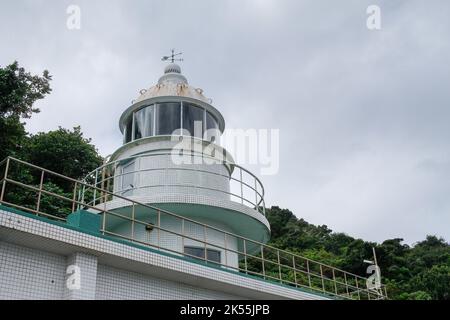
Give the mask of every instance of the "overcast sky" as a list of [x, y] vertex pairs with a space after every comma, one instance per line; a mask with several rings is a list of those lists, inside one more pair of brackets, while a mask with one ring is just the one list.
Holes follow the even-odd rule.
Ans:
[[[314, 224], [325, 224], [334, 230], [375, 241], [399, 237], [411, 244], [432, 233], [450, 239], [450, 32], [450, 1], [396, 0], [383, 1], [347, 0], [301, 0], [167, 1], [102, 1], [96, 0], [82, 1], [18, 0], [0, 2], [0, 66], [16, 61], [35, 74], [47, 68], [53, 76], [51, 95], [38, 103], [41, 113], [27, 121], [27, 130], [32, 133], [79, 125], [105, 157], [121, 145], [122, 138], [118, 128], [119, 115], [138, 95], [138, 90], [152, 86], [161, 74], [165, 64], [160, 60], [173, 46], [184, 52], [183, 72], [191, 84], [204, 90], [224, 116], [228, 128], [280, 128], [280, 169], [277, 175], [261, 177], [266, 189], [266, 204], [289, 208], [298, 216]], [[381, 7], [381, 31], [371, 31], [366, 28], [366, 9], [371, 3]], [[67, 10], [69, 4], [79, 5], [81, 12], [81, 30], [67, 30]]]

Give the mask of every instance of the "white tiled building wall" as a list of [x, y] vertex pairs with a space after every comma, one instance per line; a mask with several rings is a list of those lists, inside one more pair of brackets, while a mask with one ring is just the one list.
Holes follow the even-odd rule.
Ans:
[[70, 255], [67, 259], [67, 266], [75, 266], [79, 268], [80, 284], [80, 288], [76, 290], [69, 290], [66, 285], [64, 295], [64, 299], [71, 300], [91, 300], [95, 299], [96, 290], [97, 270], [97, 259], [95, 256], [83, 253], [77, 253]]
[[2, 242], [0, 242], [0, 299], [30, 299], [34, 300], [43, 299], [61, 299], [63, 295], [65, 284], [66, 257]]
[[[130, 244], [114, 241], [68, 228], [63, 226], [0, 209], [0, 271], [0, 299], [57, 299], [72, 298], [66, 294], [66, 268], [74, 261], [80, 262], [82, 278], [87, 275], [87, 286], [96, 290], [99, 294], [82, 294], [78, 298], [99, 298], [109, 292], [109, 298], [119, 295], [128, 296], [136, 292], [136, 298], [151, 296], [151, 286], [160, 285], [159, 291], [154, 292], [162, 298], [166, 294], [172, 294], [166, 298], [172, 300], [175, 293], [180, 300], [189, 297], [198, 299], [220, 297], [226, 299], [231, 298], [223, 292], [233, 289], [232, 294], [254, 299], [269, 298], [302, 299], [330, 299], [320, 295], [282, 286], [275, 283], [249, 277], [187, 261], [150, 250], [145, 250]], [[102, 272], [102, 265], [95, 267], [97, 256], [108, 260], [108, 272]], [[185, 275], [186, 282], [166, 278], [163, 282], [164, 275], [170, 276]], [[148, 271], [157, 268], [159, 276], [140, 271], [144, 265], [148, 265]], [[112, 270], [113, 263], [117, 263], [129, 271]], [[123, 264], [124, 260], [132, 262], [128, 268]], [[112, 290], [103, 289], [107, 284]], [[64, 256], [57, 252], [68, 252]], [[111, 281], [104, 281], [108, 276]], [[84, 253], [89, 251], [92, 255]], [[128, 284], [122, 287], [123, 283]]]
[[[30, 299], [34, 300], [47, 299], [57, 300], [62, 299], [96, 299], [100, 300], [119, 299], [145, 299], [149, 300], [166, 299], [175, 299], [179, 300], [190, 299], [243, 299], [243, 298], [215, 291], [195, 287], [184, 284], [139, 274], [103, 265], [97, 265], [97, 257], [82, 253], [76, 253], [67, 257], [11, 244], [4, 242], [0, 242], [0, 299]], [[66, 270], [68, 265], [77, 265], [81, 272], [81, 285], [79, 290], [68, 290], [66, 284]]]
[[225, 300], [238, 299], [243, 299], [243, 298], [215, 291], [197, 288], [183, 284], [169, 281], [122, 270], [113, 268], [109, 266], [99, 265], [97, 277], [97, 290], [96, 299], [105, 300], [116, 299], [114, 300], [128, 299], [126, 300], [139, 299], [151, 300], [166, 299], [179, 300], [190, 299], [194, 300], [199, 299], [221, 299]]

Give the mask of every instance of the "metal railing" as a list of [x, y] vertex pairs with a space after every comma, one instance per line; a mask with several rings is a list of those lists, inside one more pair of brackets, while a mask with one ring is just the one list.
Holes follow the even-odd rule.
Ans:
[[[132, 200], [104, 189], [99, 188], [84, 181], [79, 181], [11, 157], [0, 162], [0, 203], [18, 209], [51, 219], [66, 221], [67, 215], [78, 210], [88, 210], [102, 215], [100, 230], [101, 234], [122, 239], [151, 248], [204, 263], [217, 268], [243, 273], [296, 288], [304, 288], [316, 293], [321, 293], [346, 299], [366, 299], [375, 300], [387, 298], [385, 285], [373, 290], [367, 287], [367, 278], [315, 261], [287, 251], [270, 246], [170, 212], [159, 208]], [[125, 213], [114, 212], [107, 209], [107, 200], [96, 206], [79, 200], [79, 194], [84, 189], [85, 199], [88, 195], [93, 196], [94, 191], [103, 196], [117, 198], [129, 204], [130, 209]], [[189, 242], [205, 249], [202, 257], [192, 255], [184, 252], [184, 244]], [[208, 259], [207, 249], [215, 249], [222, 253], [220, 262]], [[151, 236], [147, 238], [143, 237], [142, 229], [149, 230], [146, 234]], [[198, 229], [196, 235], [186, 231], [193, 228]], [[113, 227], [115, 225], [127, 226], [119, 231]], [[217, 242], [218, 236], [223, 237], [223, 242]], [[181, 242], [181, 246], [166, 245]], [[173, 225], [180, 226], [175, 231]], [[214, 239], [209, 238], [214, 233]], [[172, 240], [167, 242], [168, 236]], [[168, 224], [169, 219], [172, 223]]]
[[[224, 160], [219, 161], [215, 158], [205, 154], [199, 155], [193, 153], [188, 156], [195, 158], [201, 158], [200, 161], [206, 159], [211, 160], [211, 165], [225, 165], [228, 169], [227, 174], [201, 169], [195, 166], [177, 166], [169, 167], [165, 166], [154, 168], [139, 168], [139, 162], [147, 158], [165, 156], [171, 156], [173, 151], [166, 151], [147, 154], [142, 154], [114, 161], [109, 162], [89, 173], [84, 180], [92, 182], [95, 186], [109, 191], [116, 194], [127, 195], [133, 194], [135, 190], [168, 187], [180, 187], [188, 189], [195, 189], [202, 190], [206, 192], [210, 191], [225, 195], [232, 201], [245, 205], [259, 212], [265, 216], [264, 187], [260, 180], [248, 170], [234, 163]], [[175, 183], [153, 184], [140, 184], [140, 182], [134, 183], [132, 187], [120, 187], [123, 176], [132, 175], [134, 180], [140, 181], [139, 177], [143, 174], [157, 172], [164, 172], [171, 171], [200, 173], [207, 177], [219, 177], [225, 179], [230, 187], [229, 191], [216, 187], [176, 182]], [[138, 167], [131, 171], [124, 172], [120, 172], [119, 166], [130, 162], [134, 160]], [[104, 201], [110, 201], [111, 199], [103, 197], [95, 192], [91, 204], [96, 205]], [[81, 195], [83, 198], [84, 191]]]

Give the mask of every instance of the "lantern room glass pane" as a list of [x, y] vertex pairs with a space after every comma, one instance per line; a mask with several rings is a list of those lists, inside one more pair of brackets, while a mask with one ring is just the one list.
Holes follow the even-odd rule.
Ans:
[[154, 105], [148, 106], [143, 108], [134, 113], [135, 119], [135, 134], [134, 139], [138, 139], [154, 135], [153, 134], [154, 112]]
[[206, 112], [206, 128], [207, 130], [206, 134], [206, 138], [209, 142], [213, 140], [217, 142], [220, 137], [220, 132], [218, 123], [216, 119], [210, 112]]
[[189, 132], [189, 135], [194, 136], [199, 138], [203, 138], [203, 133], [204, 113], [204, 109], [188, 103], [183, 103], [183, 125], [184, 133]]
[[127, 121], [124, 130], [124, 143], [127, 143], [131, 141], [132, 133], [132, 118], [130, 117]]
[[181, 108], [180, 103], [174, 102], [170, 102], [168, 103], [162, 103], [157, 105], [156, 124], [156, 135], [171, 135], [176, 130], [181, 128]]

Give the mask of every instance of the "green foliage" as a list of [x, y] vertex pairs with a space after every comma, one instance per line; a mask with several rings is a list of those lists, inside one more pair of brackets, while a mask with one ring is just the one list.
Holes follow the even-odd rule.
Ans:
[[[279, 248], [294, 252], [313, 260], [328, 264], [362, 276], [367, 276], [366, 272], [367, 264], [362, 263], [364, 259], [372, 259], [372, 247], [375, 247], [382, 277], [382, 282], [387, 286], [389, 298], [394, 299], [422, 300], [437, 299], [450, 299], [450, 246], [444, 239], [431, 236], [411, 247], [402, 243], [404, 239], [389, 239], [379, 244], [354, 238], [342, 233], [335, 233], [326, 226], [314, 226], [301, 219], [297, 219], [291, 211], [277, 207], [273, 207], [266, 210], [268, 219], [271, 225], [272, 232], [270, 244]], [[258, 263], [252, 260], [252, 267], [257, 269]], [[283, 277], [293, 277], [287, 270]]]
[[403, 293], [399, 295], [399, 300], [432, 300], [432, 297], [427, 292], [421, 291], [414, 291], [416, 292], [408, 293]]
[[18, 116], [28, 118], [35, 112], [39, 112], [39, 109], [33, 107], [33, 105], [36, 101], [45, 97], [45, 95], [51, 92], [49, 81], [52, 79], [47, 70], [44, 71], [42, 77], [34, 75], [32, 75], [23, 68], [19, 66], [17, 60], [13, 63], [3, 68], [0, 68], [0, 117]]
[[8, 156], [12, 156], [17, 157], [21, 150], [23, 144], [26, 138], [26, 133], [23, 122], [22, 124], [18, 116], [12, 116], [5, 118], [0, 116], [0, 160], [2, 160]]
[[[63, 128], [45, 133], [39, 133], [30, 137], [24, 146], [23, 159], [33, 164], [75, 179], [82, 179], [91, 171], [97, 168], [103, 163], [103, 159], [98, 153], [94, 145], [91, 144], [91, 140], [83, 137], [80, 127], [76, 127], [71, 131]], [[67, 183], [59, 180], [65, 187]]]
[[[0, 161], [8, 156], [12, 156], [44, 168], [78, 180], [84, 178], [87, 173], [100, 166], [103, 161], [91, 141], [83, 137], [80, 127], [75, 127], [73, 131], [61, 128], [57, 130], [33, 135], [28, 135], [20, 118], [28, 118], [39, 110], [33, 106], [35, 102], [51, 92], [49, 84], [51, 78], [48, 71], [44, 71], [42, 77], [29, 74], [15, 62], [10, 65], [0, 69]], [[72, 202], [49, 195], [44, 192], [39, 192], [9, 183], [4, 197], [5, 201], [30, 209], [61, 216], [67, 215], [72, 210]], [[11, 162], [7, 178], [39, 188], [41, 181], [41, 171], [13, 162]], [[73, 198], [75, 184], [51, 174], [45, 174], [43, 182], [43, 190], [48, 191], [69, 199]], [[36, 205], [40, 198], [40, 207]], [[3, 166], [0, 173], [3, 174], [4, 166]]]

